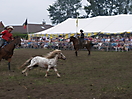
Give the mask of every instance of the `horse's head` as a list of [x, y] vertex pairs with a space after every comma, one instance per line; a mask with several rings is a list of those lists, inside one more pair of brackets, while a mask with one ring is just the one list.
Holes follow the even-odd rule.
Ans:
[[50, 59], [56, 57], [54, 56], [58, 55], [58, 59], [62, 59], [65, 60], [67, 58], [62, 54], [61, 50], [56, 49], [56, 50], [53, 51], [49, 53], [46, 57], [46, 58]]
[[20, 48], [21, 44], [21, 38], [17, 36], [15, 38], [14, 36], [14, 40], [16, 47], [18, 45]]
[[69, 38], [71, 43], [72, 42], [76, 39], [74, 36], [73, 36], [72, 36]]
[[62, 52], [58, 53], [58, 59], [66, 60], [66, 58]]
[[56, 55], [58, 55], [58, 59], [66, 60], [66, 57], [63, 55], [61, 50], [59, 50], [57, 49], [52, 52]]

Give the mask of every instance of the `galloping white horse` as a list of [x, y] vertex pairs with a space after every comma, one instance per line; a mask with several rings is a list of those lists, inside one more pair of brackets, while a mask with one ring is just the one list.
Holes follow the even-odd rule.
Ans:
[[32, 67], [37, 66], [35, 65], [46, 68], [47, 70], [46, 75], [45, 73], [45, 77], [47, 77], [48, 73], [51, 68], [54, 69], [54, 70], [57, 74], [58, 77], [60, 77], [60, 75], [57, 70], [56, 68], [57, 64], [57, 60], [60, 59], [66, 60], [65, 59], [67, 58], [62, 54], [61, 50], [57, 50], [57, 49], [51, 52], [46, 56], [44, 57], [38, 56], [32, 57], [25, 62], [21, 67], [25, 66], [26, 64], [30, 62], [30, 65], [29, 65], [21, 72], [24, 73], [26, 72], [26, 77], [28, 75], [27, 71], [30, 69], [32, 69]]

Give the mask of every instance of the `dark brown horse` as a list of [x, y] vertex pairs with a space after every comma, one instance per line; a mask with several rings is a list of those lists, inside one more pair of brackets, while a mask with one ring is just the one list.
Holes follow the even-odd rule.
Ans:
[[77, 50], [78, 51], [80, 49], [86, 48], [88, 51], [88, 55], [90, 55], [91, 48], [92, 46], [92, 42], [87, 40], [85, 41], [81, 44], [80, 45], [80, 40], [72, 36], [70, 38], [70, 42], [73, 42], [73, 44], [76, 56], [78, 56]]
[[3, 58], [4, 59], [8, 61], [8, 68], [10, 71], [10, 66], [11, 58], [12, 58], [15, 47], [18, 45], [20, 46], [21, 45], [21, 41], [20, 37], [14, 37], [14, 41], [13, 39], [11, 42], [0, 49], [0, 62]]

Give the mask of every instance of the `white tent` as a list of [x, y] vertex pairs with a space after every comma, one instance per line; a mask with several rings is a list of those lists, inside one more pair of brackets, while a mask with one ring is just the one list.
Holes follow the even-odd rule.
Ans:
[[[51, 28], [44, 31], [39, 32], [34, 34], [35, 35], [45, 35], [43, 34], [47, 35], [45, 34], [51, 35], [60, 34], [67, 35], [72, 34], [72, 35], [79, 32], [80, 29], [83, 29], [86, 35], [87, 34], [88, 36], [88, 33], [96, 33], [100, 32], [105, 33], [119, 33], [128, 32], [132, 32], [132, 22], [131, 24], [132, 19], [132, 15], [118, 15], [114, 16], [101, 16], [90, 18], [81, 19], [77, 19], [70, 18], [63, 22]], [[78, 20], [78, 27], [77, 24], [77, 20]]]

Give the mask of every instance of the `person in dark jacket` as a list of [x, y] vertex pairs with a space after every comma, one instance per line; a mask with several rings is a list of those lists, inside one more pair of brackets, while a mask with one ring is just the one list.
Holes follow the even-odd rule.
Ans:
[[80, 34], [81, 32], [80, 37], [80, 41], [81, 47], [84, 42], [84, 35], [83, 30], [80, 30]]

